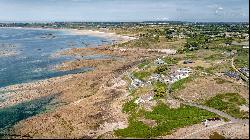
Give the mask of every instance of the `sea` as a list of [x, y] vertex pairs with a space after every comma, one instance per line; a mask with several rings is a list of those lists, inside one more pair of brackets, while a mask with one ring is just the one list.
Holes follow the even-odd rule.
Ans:
[[[54, 54], [60, 51], [66, 50], [72, 48], [94, 47], [95, 46], [112, 43], [112, 40], [93, 36], [81, 35], [75, 35], [72, 31], [68, 30], [39, 29], [18, 28], [0, 28], [0, 88], [6, 86], [34, 81], [53, 77], [62, 76], [66, 74], [72, 74], [85, 71], [92, 70], [92, 68], [87, 67], [69, 71], [59, 71], [53, 70], [54, 66], [63, 62], [71, 60], [76, 58], [69, 56], [60, 56], [55, 57]], [[106, 56], [95, 55], [97, 56], [88, 56], [82, 57], [88, 59], [93, 59], [102, 57]], [[7, 53], [11, 53], [11, 55], [6, 55]], [[5, 55], [2, 55], [4, 51]]]
[[[9, 93], [9, 91], [1, 91], [1, 87], [3, 89], [8, 86], [18, 84], [36, 81], [39, 80], [71, 74], [86, 72], [95, 68], [85, 67], [79, 69], [68, 71], [62, 71], [54, 70], [55, 66], [64, 62], [80, 58], [69, 56], [54, 55], [58, 52], [73, 48], [95, 47], [106, 44], [111, 44], [113, 40], [94, 36], [82, 35], [75, 35], [72, 31], [66, 30], [39, 29], [17, 28], [0, 28], [0, 102], [4, 102], [6, 99], [5, 95]], [[0, 109], [0, 138], [8, 138], [12, 135], [9, 129], [14, 125], [20, 121], [30, 117], [50, 110], [57, 106], [63, 105], [65, 103], [55, 103], [52, 101], [59, 95], [55, 94], [21, 103], [6, 107]], [[88, 56], [81, 57], [81, 59], [89, 59], [106, 58], [110, 56], [96, 55]], [[15, 92], [10, 91], [12, 95]]]

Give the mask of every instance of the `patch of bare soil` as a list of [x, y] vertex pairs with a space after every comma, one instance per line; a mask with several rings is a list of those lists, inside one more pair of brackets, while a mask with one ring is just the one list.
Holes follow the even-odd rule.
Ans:
[[207, 127], [201, 123], [179, 129], [170, 135], [160, 137], [160, 138], [169, 139], [209, 139], [209, 136], [216, 132], [220, 135], [228, 139], [248, 139], [249, 137], [249, 124], [235, 123], [220, 121], [209, 121]]
[[217, 94], [228, 93], [238, 93], [242, 96], [247, 99], [249, 98], [248, 95], [249, 91], [247, 86], [241, 85], [240, 84], [227, 82], [220, 84], [217, 83], [213, 76], [209, 76], [211, 77], [199, 77], [188, 83], [186, 83], [185, 88], [181, 90], [174, 94], [175, 96], [180, 98], [184, 100], [185, 101], [193, 101], [206, 100], [217, 95]]
[[157, 126], [157, 122], [154, 120], [142, 118], [138, 120], [140, 121], [147, 125], [151, 127], [153, 127]]
[[180, 101], [177, 100], [172, 98], [168, 97], [165, 102], [167, 104], [169, 104], [167, 105], [171, 108], [179, 108], [181, 105]]
[[190, 67], [198, 67], [198, 66], [202, 67], [207, 68], [211, 67], [211, 64], [202, 60], [196, 60], [192, 62], [194, 63], [184, 64], [183, 65], [184, 59], [182, 62], [181, 60], [178, 64], [181, 66]]

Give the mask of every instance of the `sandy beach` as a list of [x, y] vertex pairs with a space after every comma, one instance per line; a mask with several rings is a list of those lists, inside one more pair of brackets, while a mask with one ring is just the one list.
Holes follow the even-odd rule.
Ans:
[[70, 31], [75, 34], [80, 35], [88, 35], [101, 37], [106, 38], [117, 40], [122, 41], [127, 41], [131, 40], [136, 39], [136, 37], [132, 37], [123, 35], [119, 35], [114, 33], [108, 32], [104, 32], [96, 30], [87, 30], [71, 29], [66, 29], [67, 32], [67, 30]]
[[44, 28], [38, 27], [40, 28], [36, 27], [0, 27], [0, 28], [21, 29], [38, 30], [49, 30], [62, 31], [67, 32], [71, 34], [78, 35], [83, 35], [94, 36], [98, 37], [107, 38], [115, 41], [119, 41], [120, 43], [120, 41], [125, 42], [131, 40], [136, 39], [136, 37], [127, 36], [123, 35], [119, 35], [115, 33], [111, 32], [106, 32], [95, 30], [79, 29], [73, 29], [59, 28], [61, 29], [53, 28]]

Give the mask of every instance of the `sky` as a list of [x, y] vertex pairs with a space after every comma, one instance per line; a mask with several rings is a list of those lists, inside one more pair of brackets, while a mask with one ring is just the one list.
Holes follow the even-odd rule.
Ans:
[[204, 22], [248, 22], [249, 18], [249, 0], [0, 0], [0, 21], [33, 22], [73, 21], [91, 21], [95, 22], [106, 21], [127, 21], [129, 22], [134, 21], [158, 21], [162, 20], [167, 21], [181, 21]]

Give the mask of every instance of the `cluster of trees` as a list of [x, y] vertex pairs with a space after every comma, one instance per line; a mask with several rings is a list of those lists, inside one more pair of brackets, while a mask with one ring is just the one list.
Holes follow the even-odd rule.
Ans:
[[230, 38], [225, 38], [225, 39], [224, 43], [230, 45], [231, 45], [233, 40], [232, 37], [228, 37]]
[[208, 48], [205, 44], [209, 43], [209, 37], [205, 35], [199, 34], [193, 34], [195, 35], [190, 35], [189, 38], [188, 38], [186, 43], [184, 47], [185, 47], [185, 51], [189, 51], [198, 50], [199, 48], [203, 48], [203, 46], [206, 50]]

